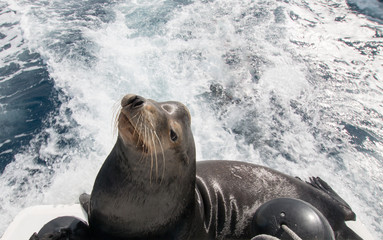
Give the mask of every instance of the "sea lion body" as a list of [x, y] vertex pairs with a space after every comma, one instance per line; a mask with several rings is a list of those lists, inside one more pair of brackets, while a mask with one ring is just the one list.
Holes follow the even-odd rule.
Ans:
[[94, 239], [124, 240], [131, 239], [250, 239], [258, 233], [252, 232], [252, 217], [259, 206], [271, 199], [286, 197], [301, 199], [315, 206], [329, 221], [338, 239], [360, 239], [345, 226], [344, 221], [355, 217], [349, 206], [322, 181], [314, 181], [310, 184], [268, 168], [244, 162], [228, 161], [205, 161], [196, 163], [194, 142], [191, 130], [190, 114], [185, 106], [176, 102], [157, 102], [134, 95], [126, 95], [121, 102], [122, 107], [118, 121], [119, 134], [116, 144], [98, 173], [91, 195], [81, 197], [80, 201], [89, 214], [89, 226]]
[[251, 239], [256, 233], [251, 232], [252, 224], [252, 219], [257, 209], [263, 204], [270, 200], [278, 198], [293, 198], [302, 200], [309, 203], [319, 210], [327, 219], [334, 231], [336, 239], [361, 239], [346, 226], [344, 220], [354, 220], [355, 216], [350, 207], [324, 182], [318, 178], [313, 178], [310, 184], [295, 178], [269, 168], [245, 162], [233, 161], [220, 161], [205, 161], [197, 162], [197, 175], [196, 188], [200, 193], [203, 204], [203, 220], [205, 229], [213, 239]]

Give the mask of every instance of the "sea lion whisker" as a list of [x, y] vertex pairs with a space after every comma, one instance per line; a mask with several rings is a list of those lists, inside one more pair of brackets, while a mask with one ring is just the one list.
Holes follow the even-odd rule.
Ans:
[[138, 163], [142, 163], [145, 157], [144, 153], [143, 155], [142, 153], [141, 155], [138, 161], [140, 162]]
[[141, 125], [142, 127], [142, 123], [141, 119], [142, 115], [141, 113], [140, 116], [139, 116], [135, 126], [134, 125], [135, 131], [136, 133], [137, 131], [138, 137], [139, 139], [141, 134], [142, 134], [141, 131], [142, 131], [141, 128], [138, 128], [138, 123], [139, 125], [141, 120]]
[[[147, 156], [146, 155], [145, 151], [141, 151], [141, 155], [139, 159], [139, 161], [140, 163], [144, 161], [144, 158], [145, 160]], [[137, 144], [136, 148], [138, 146], [138, 142]], [[145, 162], [146, 164], [146, 161]]]
[[112, 109], [113, 114], [112, 131], [113, 136], [117, 136], [116, 135], [118, 132], [118, 124], [121, 112], [121, 106], [115, 104], [114, 109], [113, 111]]
[[[142, 141], [140, 136], [143, 134], [141, 129], [140, 131], [139, 129], [138, 134], [138, 138], [136, 144], [136, 148], [138, 148], [138, 147]], [[145, 151], [141, 151], [141, 155], [138, 160], [140, 163], [145, 159]]]
[[140, 128], [144, 133], [141, 137], [141, 141], [142, 147], [144, 153], [149, 153], [150, 149], [150, 145], [149, 136], [149, 131], [144, 121], [142, 119], [141, 123]]
[[[152, 181], [153, 163], [153, 152], [152, 147], [149, 146], [150, 142], [149, 140], [146, 140], [149, 147], [148, 148], [148, 152], [150, 155], [150, 175], [149, 173], [150, 177], [150, 185]], [[147, 130], [147, 126], [145, 126], [145, 138], [148, 138], [149, 131], [150, 129]]]
[[161, 181], [161, 183], [164, 177], [165, 172], [166, 160], [162, 144], [160, 139], [155, 130], [154, 133], [159, 143], [161, 149], [163, 161], [163, 167]]
[[[157, 169], [157, 161], [156, 157], [155, 148], [151, 148], [151, 156], [153, 163], [153, 170], [155, 169], [156, 174], [155, 177], [155, 183], [157, 183], [158, 170]], [[154, 174], [155, 173], [152, 173], [152, 177]]]
[[137, 117], [137, 116], [141, 114], [142, 115], [140, 111], [138, 112], [131, 118], [132, 120]]
[[158, 159], [157, 154], [155, 141], [154, 137], [153, 130], [151, 130], [151, 138], [153, 145], [155, 159], [156, 167], [156, 180], [158, 177]]
[[152, 182], [152, 176], [153, 162], [153, 158], [151, 155], [151, 157], [150, 164], [151, 162], [150, 169], [150, 186]]
[[137, 132], [138, 139], [140, 134], [140, 128], [139, 130], [138, 126], [140, 122], [140, 120], [142, 116], [142, 114], [140, 114], [137, 120], [136, 119], [134, 126], [133, 123], [133, 117], [130, 121], [132, 122], [132, 125], [134, 129], [133, 135], [134, 137]]
[[[144, 159], [146, 155], [146, 150], [147, 148], [145, 142], [146, 140], [145, 139], [147, 134], [147, 130], [146, 126], [144, 126], [144, 130], [141, 129], [142, 132], [143, 130], [143, 135], [141, 132], [141, 139], [137, 142], [141, 142], [142, 144], [141, 160], [142, 159]], [[138, 146], [138, 143], [137, 144]]]
[[141, 146], [144, 151], [142, 152], [146, 152], [147, 148], [146, 150], [145, 147], [147, 144], [147, 128], [143, 123], [143, 121], [141, 121], [140, 126], [140, 132], [144, 131], [143, 132], [143, 135], [142, 132], [140, 137], [142, 138], [140, 138], [142, 146]]
[[154, 127], [152, 119], [150, 118], [148, 121], [153, 130], [156, 128]]
[[141, 121], [141, 126], [139, 129], [138, 126], [140, 124], [140, 120], [141, 116], [140, 116], [137, 121], [134, 127], [135, 131], [134, 129], [133, 137], [134, 136], [136, 132], [137, 134], [137, 138], [136, 147], [138, 147], [140, 143], [141, 141], [142, 143], [142, 123]]

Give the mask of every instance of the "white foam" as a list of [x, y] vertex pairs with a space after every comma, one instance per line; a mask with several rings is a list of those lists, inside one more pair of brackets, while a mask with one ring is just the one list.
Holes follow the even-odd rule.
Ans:
[[[40, 147], [38, 152], [33, 151], [39, 140], [31, 143], [30, 150], [17, 155], [14, 163], [8, 165], [0, 179], [2, 195], [0, 199], [0, 213], [4, 217], [0, 225], [0, 234], [20, 209], [35, 204], [66, 204], [76, 202], [79, 194], [90, 191], [97, 171], [114, 143], [112, 123], [114, 108], [125, 93], [136, 93], [159, 101], [176, 100], [183, 102], [190, 108], [198, 159], [228, 159], [249, 161], [267, 165], [287, 173], [305, 178], [319, 175], [350, 203], [370, 231], [376, 236], [382, 236], [381, 223], [383, 178], [381, 162], [365, 153], [359, 152], [349, 143], [350, 135], [341, 129], [340, 120], [356, 125], [367, 119], [372, 123], [370, 130], [382, 138], [380, 114], [366, 114], [366, 108], [381, 112], [383, 105], [377, 99], [382, 96], [382, 83], [374, 78], [383, 79], [381, 67], [382, 57], [361, 55], [357, 50], [338, 40], [367, 41], [372, 39], [374, 31], [362, 25], [374, 23], [349, 13], [345, 3], [334, 9], [325, 3], [308, 3], [308, 8], [299, 2], [221, 1], [196, 2], [169, 10], [170, 17], [157, 33], [133, 37], [134, 29], [127, 27], [125, 15], [139, 8], [161, 7], [164, 2], [121, 3], [114, 6], [115, 22], [87, 28], [58, 17], [52, 8], [40, 10], [50, 17], [44, 24], [32, 13], [31, 6], [20, 5], [21, 26], [30, 47], [40, 52], [46, 61], [55, 83], [70, 99], [61, 106], [56, 125], [68, 127], [69, 132], [59, 133], [54, 126], [42, 131], [49, 136], [47, 142]], [[78, 59], [64, 56], [47, 45], [52, 39], [51, 30], [81, 29], [82, 36], [93, 44], [90, 50], [97, 58], [89, 65]], [[227, 94], [239, 99], [238, 103], [220, 102], [219, 96], [209, 101], [204, 96], [210, 93], [211, 84], [219, 84]], [[368, 147], [382, 157], [382, 144], [365, 142]], [[280, 6], [285, 20], [277, 23], [273, 11]], [[78, 140], [74, 148], [58, 144], [63, 140]], [[36, 155], [47, 162], [48, 168], [35, 163]], [[238, 63], [228, 64], [225, 57], [231, 54]], [[347, 16], [343, 22], [333, 21], [337, 16]], [[233, 131], [243, 125], [242, 134]], [[326, 79], [322, 74], [331, 73], [331, 78]], [[353, 79], [350, 74], [362, 74]], [[290, 17], [291, 11], [299, 18]], [[72, 112], [68, 118], [67, 109]], [[351, 92], [360, 89], [359, 93]]]

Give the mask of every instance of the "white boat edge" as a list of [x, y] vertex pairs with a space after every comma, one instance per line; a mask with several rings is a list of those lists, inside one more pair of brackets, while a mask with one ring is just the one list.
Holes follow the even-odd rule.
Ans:
[[17, 215], [8, 227], [0, 240], [29, 240], [33, 233], [37, 232], [47, 223], [51, 220], [58, 217], [63, 216], [71, 216], [76, 217], [87, 222], [87, 215], [82, 208], [80, 204], [75, 204], [71, 205], [39, 205], [25, 208]]
[[[33, 233], [37, 232], [47, 223], [51, 220], [57, 217], [64, 216], [71, 216], [76, 217], [88, 223], [87, 215], [82, 208], [80, 204], [75, 204], [71, 205], [39, 205], [26, 208], [21, 211], [14, 219], [8, 227], [0, 240], [29, 240]], [[346, 225], [361, 237], [365, 240], [374, 240], [371, 234], [364, 225], [358, 219], [355, 221], [347, 221]]]

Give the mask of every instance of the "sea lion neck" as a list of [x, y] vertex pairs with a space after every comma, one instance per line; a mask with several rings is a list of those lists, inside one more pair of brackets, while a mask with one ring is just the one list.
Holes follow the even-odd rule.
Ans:
[[152, 188], [157, 184], [167, 180], [167, 176], [160, 175], [160, 170], [162, 174], [162, 172], [165, 167], [163, 163], [158, 161], [159, 156], [155, 162], [156, 156], [147, 155], [140, 150], [137, 146], [133, 145], [126, 145], [122, 139], [119, 136], [112, 151], [116, 153], [109, 159], [124, 173], [125, 177], [124, 184], [131, 182]]

